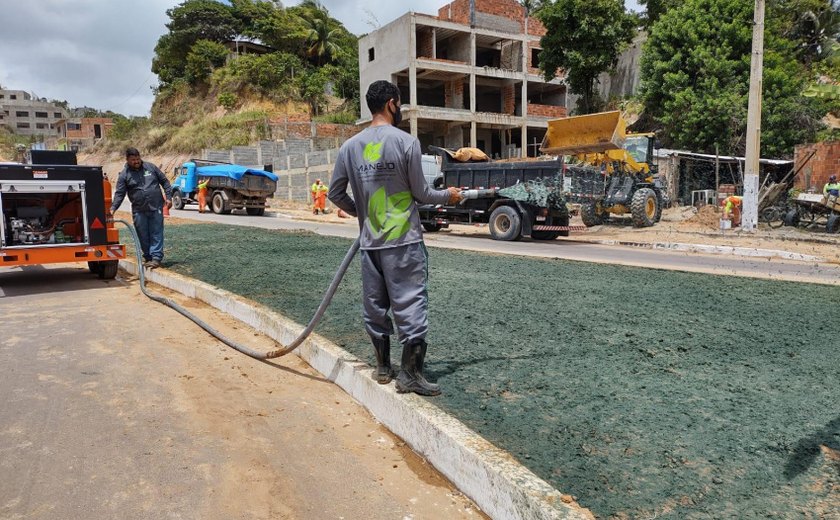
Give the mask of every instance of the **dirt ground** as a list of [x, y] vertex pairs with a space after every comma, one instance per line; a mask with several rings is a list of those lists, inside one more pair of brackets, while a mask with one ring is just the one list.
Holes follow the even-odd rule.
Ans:
[[[837, 413], [840, 361], [835, 326], [840, 297], [837, 287], [654, 270], [555, 260], [540, 260], [430, 248], [430, 377], [442, 384], [445, 394], [434, 402], [510, 453], [561, 491], [573, 495], [600, 518], [840, 518], [840, 418]], [[253, 299], [303, 323], [309, 320], [350, 242], [340, 238], [218, 225], [167, 225], [167, 267]], [[371, 350], [361, 325], [359, 265], [354, 262], [317, 332], [372, 364]]]

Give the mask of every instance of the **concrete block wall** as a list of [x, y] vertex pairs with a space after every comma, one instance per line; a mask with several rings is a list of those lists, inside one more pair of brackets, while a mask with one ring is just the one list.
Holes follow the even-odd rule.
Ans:
[[794, 161], [795, 168], [799, 168], [812, 152], [817, 152], [802, 169], [795, 180], [795, 187], [805, 190], [812, 188], [821, 193], [824, 186], [828, 181], [829, 175], [837, 175], [840, 179], [840, 141], [830, 141], [826, 142], [795, 146]]
[[417, 40], [416, 44], [417, 48], [417, 58], [435, 58], [433, 47], [433, 31], [427, 28], [417, 31]]

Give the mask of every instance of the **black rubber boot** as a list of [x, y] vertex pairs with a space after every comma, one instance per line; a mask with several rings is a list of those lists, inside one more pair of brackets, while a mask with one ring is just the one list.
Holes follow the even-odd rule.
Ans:
[[423, 340], [415, 340], [403, 347], [401, 370], [397, 376], [395, 385], [398, 393], [407, 393], [412, 392], [419, 395], [430, 396], [441, 395], [441, 390], [439, 385], [428, 382], [423, 375], [422, 371], [427, 348], [427, 343]]
[[380, 384], [388, 384], [394, 379], [395, 373], [390, 362], [390, 338], [379, 339], [377, 338], [372, 338], [377, 364], [377, 368], [372, 377]]

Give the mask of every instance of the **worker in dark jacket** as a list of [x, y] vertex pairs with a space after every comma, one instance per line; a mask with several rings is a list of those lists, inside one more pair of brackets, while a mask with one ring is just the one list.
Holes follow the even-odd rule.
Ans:
[[[160, 266], [163, 259], [164, 233], [163, 208], [171, 207], [172, 188], [169, 181], [160, 169], [152, 163], [142, 161], [139, 151], [130, 147], [126, 151], [126, 165], [119, 175], [111, 209], [112, 214], [116, 212], [127, 194], [132, 206], [133, 220], [140, 242], [144, 260], [144, 266], [153, 269]], [[165, 197], [161, 192], [162, 187]]]
[[[364, 322], [374, 347], [377, 362], [376, 381], [386, 385], [393, 377], [390, 361], [390, 337], [394, 330], [389, 310], [397, 327], [398, 338], [403, 347], [401, 369], [396, 378], [396, 388], [399, 393], [412, 392], [422, 395], [439, 395], [440, 387], [425, 380], [422, 370], [427, 348], [427, 252], [424, 246], [419, 214], [415, 201], [437, 204], [453, 204], [461, 200], [460, 189], [436, 190], [430, 188], [424, 178], [419, 140], [395, 127], [400, 121], [400, 91], [394, 84], [380, 80], [370, 85], [365, 98], [373, 116], [369, 127], [344, 143], [339, 151], [329, 191], [329, 198], [335, 205], [359, 219]], [[353, 198], [347, 193], [350, 186]]]

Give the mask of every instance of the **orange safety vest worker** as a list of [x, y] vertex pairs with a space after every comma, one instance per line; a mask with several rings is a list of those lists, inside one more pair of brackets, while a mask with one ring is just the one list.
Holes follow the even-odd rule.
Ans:
[[741, 215], [742, 197], [733, 195], [728, 197], [724, 201], [724, 218], [731, 218], [733, 225], [740, 225]]
[[209, 179], [206, 179], [198, 183], [198, 194], [199, 212], [204, 214], [206, 206], [206, 196], [208, 189]]
[[318, 214], [319, 209], [323, 213], [325, 213], [325, 205], [328, 191], [328, 187], [322, 183], [320, 179], [317, 179], [311, 188], [311, 192], [313, 200], [313, 214]]

